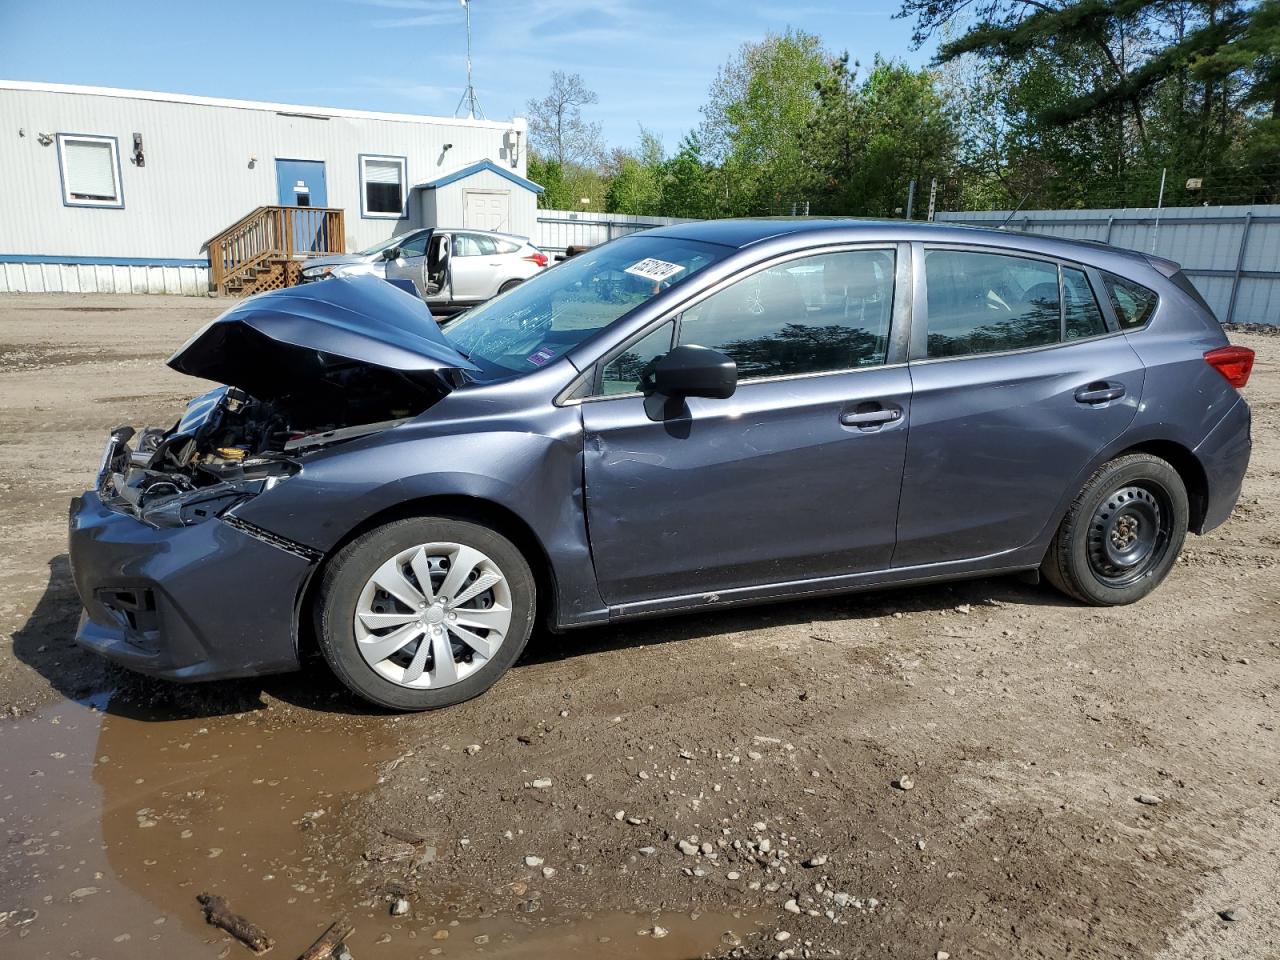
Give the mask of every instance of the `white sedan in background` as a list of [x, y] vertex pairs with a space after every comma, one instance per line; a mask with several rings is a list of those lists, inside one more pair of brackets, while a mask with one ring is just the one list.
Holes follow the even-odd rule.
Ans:
[[306, 261], [301, 272], [302, 283], [334, 276], [374, 275], [393, 280], [409, 280], [428, 305], [438, 312], [452, 312], [483, 302], [535, 275], [548, 266], [549, 258], [523, 237], [488, 231], [464, 229], [425, 228], [388, 239], [359, 252], [319, 257]]

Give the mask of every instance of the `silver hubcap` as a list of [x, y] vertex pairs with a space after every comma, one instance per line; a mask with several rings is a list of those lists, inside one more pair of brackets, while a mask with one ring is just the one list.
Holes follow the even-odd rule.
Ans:
[[413, 688], [439, 688], [459, 682], [482, 667], [495, 655], [511, 628], [511, 595], [506, 577], [490, 557], [471, 547], [454, 543], [428, 543], [404, 550], [384, 562], [369, 579], [357, 600], [354, 627], [358, 650], [373, 670], [394, 683]]

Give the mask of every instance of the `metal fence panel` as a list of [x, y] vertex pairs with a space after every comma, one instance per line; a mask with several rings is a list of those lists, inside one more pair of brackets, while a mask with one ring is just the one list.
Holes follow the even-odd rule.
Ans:
[[537, 226], [532, 239], [537, 247], [551, 253], [563, 253], [568, 246], [594, 246], [625, 235], [654, 227], [689, 221], [681, 218], [648, 217], [611, 213], [607, 214], [570, 210], [538, 209], [537, 214]]
[[1223, 322], [1280, 324], [1280, 205], [1069, 210], [1000, 211], [939, 212], [936, 221], [996, 227], [1008, 220], [1006, 228], [1071, 239], [1098, 240], [1177, 261]]

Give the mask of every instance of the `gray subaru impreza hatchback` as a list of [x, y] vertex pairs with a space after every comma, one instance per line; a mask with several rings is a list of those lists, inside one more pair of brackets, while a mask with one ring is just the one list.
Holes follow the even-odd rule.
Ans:
[[971, 576], [1037, 571], [1075, 601], [1103, 606], [1135, 602], [1167, 576], [1189, 530], [1201, 534], [1226, 520], [1238, 496], [1250, 454], [1250, 413], [1242, 395], [1254, 354], [1230, 345], [1210, 309], [1174, 263], [1100, 245], [957, 227], [841, 220], [745, 220], [683, 224], [635, 234], [588, 251], [439, 327], [421, 301], [378, 278], [333, 279], [246, 299], [201, 330], [168, 361], [173, 369], [222, 384], [192, 401], [172, 427], [113, 431], [95, 487], [72, 502], [69, 549], [83, 611], [77, 641], [124, 665], [159, 677], [194, 680], [290, 671], [315, 647], [346, 686], [374, 703], [404, 711], [446, 706], [483, 693], [520, 655], [537, 620], [556, 630], [659, 614]]

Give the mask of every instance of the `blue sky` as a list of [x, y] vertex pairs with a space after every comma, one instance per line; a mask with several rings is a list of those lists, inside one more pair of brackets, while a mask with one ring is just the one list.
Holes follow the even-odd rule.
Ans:
[[[466, 82], [463, 10], [458, 0], [311, 0], [305, 3], [247, 2], [197, 3], [186, 0], [0, 0], [0, 78], [171, 91], [209, 96], [452, 116]], [[867, 63], [876, 52], [921, 65], [932, 51], [911, 51], [909, 22], [892, 19], [896, 0], [803, 0], [750, 3], [717, 0], [472, 0], [475, 85], [485, 114], [499, 120], [523, 113], [526, 100], [545, 92], [553, 68], [580, 73], [601, 100], [587, 115], [600, 123], [610, 145], [634, 144], [640, 122], [660, 135], [669, 151], [699, 120], [699, 109], [717, 69], [743, 43], [792, 26], [819, 34], [829, 47]]]

